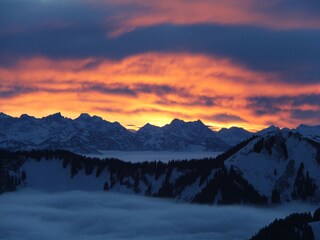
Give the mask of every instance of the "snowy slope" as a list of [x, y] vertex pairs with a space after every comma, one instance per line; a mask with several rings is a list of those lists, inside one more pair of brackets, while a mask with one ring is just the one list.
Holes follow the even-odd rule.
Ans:
[[71, 177], [71, 166], [68, 166], [65, 168], [62, 167], [61, 161], [57, 160], [46, 161], [46, 160], [41, 161], [27, 160], [20, 169], [20, 171], [25, 171], [27, 175], [27, 178], [24, 184], [35, 189], [41, 190], [52, 191], [84, 190], [89, 191], [102, 190], [103, 188], [106, 176], [94, 177], [89, 177], [82, 171], [73, 177]]
[[[264, 197], [259, 195], [257, 192], [250, 188], [250, 184], [246, 182], [237, 174], [231, 171], [229, 173], [221, 164], [217, 163], [211, 159], [184, 161], [170, 161], [169, 163], [155, 162], [131, 163], [122, 161], [115, 159], [108, 159], [102, 160], [95, 158], [90, 158], [64, 151], [41, 150], [25, 152], [9, 152], [0, 150], [0, 193], [4, 191], [11, 191], [20, 186], [30, 186], [36, 189], [53, 191], [62, 190], [103, 190], [144, 195], [158, 197], [173, 198], [179, 201], [183, 201], [212, 204], [217, 203], [229, 203], [246, 202], [254, 204], [259, 203], [266, 203]], [[237, 189], [236, 199], [228, 193], [232, 189]], [[216, 186], [214, 191], [207, 196], [208, 190], [211, 191], [210, 186]], [[253, 194], [248, 198], [247, 193]], [[230, 183], [225, 185], [226, 180]]]
[[[18, 162], [5, 168], [12, 168], [11, 172], [16, 170], [18, 177], [24, 169], [27, 174], [27, 183], [42, 188], [56, 186], [69, 189], [100, 189], [104, 188], [110, 191], [114, 191], [139, 194], [149, 196], [172, 198], [182, 201], [211, 204], [226, 204], [239, 203], [262, 204], [282, 202], [294, 200], [303, 200], [320, 202], [320, 144], [298, 134], [286, 130], [282, 130], [275, 133], [269, 133], [259, 136], [254, 136], [215, 158], [185, 161], [171, 161], [167, 163], [155, 162], [129, 163], [114, 159], [108, 159], [104, 160], [77, 155], [64, 151], [36, 151], [19, 153], [0, 151], [0, 160]], [[13, 179], [10, 185], [11, 189], [18, 181]], [[0, 163], [0, 179], [8, 173], [2, 173]]]
[[270, 126], [262, 130], [255, 133], [257, 135], [262, 135], [270, 133], [275, 133], [280, 131], [280, 128], [273, 125]]
[[225, 165], [230, 168], [231, 166], [253, 185], [256, 190], [267, 196], [271, 196], [274, 189], [279, 190], [281, 197], [281, 201], [289, 201], [292, 197], [292, 193], [299, 168], [302, 163], [304, 167], [303, 172], [305, 176], [307, 173], [318, 187], [315, 198], [320, 199], [319, 187], [320, 185], [320, 146], [314, 142], [302, 137], [298, 134], [283, 130], [264, 134], [255, 139], [237, 153], [225, 161]]
[[315, 240], [316, 240], [320, 239], [320, 221], [315, 222], [309, 223], [309, 224], [311, 227], [313, 231], [314, 237]]
[[294, 130], [296, 132], [302, 135], [310, 138], [319, 142], [320, 142], [320, 125], [314, 126], [310, 126], [302, 124], [298, 127], [298, 128]]

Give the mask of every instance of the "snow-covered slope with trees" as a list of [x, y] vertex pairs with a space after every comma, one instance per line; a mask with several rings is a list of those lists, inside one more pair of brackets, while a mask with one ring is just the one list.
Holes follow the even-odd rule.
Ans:
[[233, 166], [236, 171], [240, 173], [247, 180], [261, 193], [267, 196], [274, 196], [274, 201], [288, 201], [298, 195], [304, 199], [317, 192], [314, 197], [319, 199], [320, 173], [320, 145], [316, 142], [304, 137], [299, 134], [284, 130], [275, 132], [262, 135], [251, 142], [244, 148], [225, 162], [226, 166], [230, 167]]
[[308, 137], [316, 141], [320, 142], [320, 125], [313, 126], [309, 126], [307, 125], [301, 124], [298, 128], [293, 131], [297, 131], [295, 132], [299, 133], [304, 136]]
[[[21, 180], [22, 170], [27, 176], [25, 183], [35, 186], [45, 178], [54, 179], [56, 187], [65, 185], [77, 189], [86, 188], [92, 186], [110, 191], [116, 191], [140, 194], [149, 196], [173, 198], [182, 201], [211, 204], [224, 203], [222, 204], [237, 203], [266, 204], [285, 202], [298, 199], [316, 202], [320, 202], [320, 144], [297, 133], [285, 130], [279, 131], [252, 137], [227, 151], [218, 157], [199, 160], [179, 161], [170, 161], [169, 163], [155, 162], [129, 163], [114, 159], [105, 159], [89, 158], [63, 151], [53, 151], [11, 152], [1, 151], [2, 169], [1, 179], [7, 179], [2, 189], [13, 189]], [[59, 167], [63, 173], [59, 172]], [[9, 176], [13, 172], [13, 177]]]
[[312, 215], [310, 212], [300, 213], [294, 213], [290, 215], [283, 219], [277, 219], [267, 226], [261, 229], [258, 233], [253, 236], [250, 240], [267, 240], [272, 239], [295, 240], [316, 240], [320, 239], [320, 234], [319, 236], [320, 228], [320, 208], [317, 208]]

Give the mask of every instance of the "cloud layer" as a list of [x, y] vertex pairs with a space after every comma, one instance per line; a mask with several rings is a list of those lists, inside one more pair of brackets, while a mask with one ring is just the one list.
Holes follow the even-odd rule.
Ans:
[[203, 206], [174, 203], [175, 202], [128, 195], [98, 192], [87, 192], [79, 191], [48, 193], [28, 189], [17, 192], [4, 194], [0, 199], [0, 211], [2, 218], [0, 222], [0, 237], [7, 240], [20, 239], [27, 240], [84, 239], [98, 240], [107, 239], [187, 239], [215, 239], [219, 240], [242, 239], [248, 239], [261, 228], [277, 218], [283, 217], [295, 211], [304, 211], [313, 210], [316, 206], [298, 205], [291, 205], [286, 207], [271, 209], [237, 206]]
[[70, 117], [75, 117], [83, 111], [101, 115], [108, 120], [139, 126], [146, 122], [163, 125], [176, 116], [188, 120], [200, 118], [216, 128], [237, 125], [253, 130], [260, 129], [271, 123], [281, 126], [294, 127], [302, 122], [309, 124], [318, 124], [320, 87], [320, 6], [317, 0], [302, 1], [274, 0], [266, 2], [258, 2], [254, 0], [202, 0], [198, 1], [96, 0], [43, 1], [35, 0], [2, 0], [0, 6], [0, 110], [16, 116], [26, 112], [36, 116], [42, 116], [58, 111]]
[[164, 125], [176, 117], [188, 120], [201, 119], [208, 124], [217, 127], [237, 125], [253, 130], [257, 130], [271, 123], [281, 126], [294, 127], [302, 121], [311, 124], [317, 123], [317, 115], [309, 113], [309, 117], [294, 117], [304, 113], [296, 111], [319, 111], [320, 84], [316, 82], [305, 84], [300, 83], [290, 84], [279, 81], [273, 81], [275, 75], [256, 72], [234, 64], [230, 60], [210, 57], [204, 55], [147, 53], [126, 58], [122, 60], [100, 60], [91, 58], [79, 60], [63, 60], [57, 61], [44, 58], [36, 58], [21, 60], [10, 67], [0, 67], [1, 80], [0, 93], [1, 110], [11, 115], [20, 115], [28, 109], [29, 114], [37, 116], [49, 115], [53, 112], [61, 112], [70, 117], [76, 117], [82, 112], [88, 112], [101, 116], [110, 121], [120, 121], [123, 125], [133, 124], [139, 127], [148, 122], [158, 125]]
[[188, 26], [161, 25], [140, 29], [123, 35], [117, 38], [107, 38], [103, 29], [97, 26], [84, 25], [84, 26], [69, 26], [61, 28], [51, 28], [37, 29], [32, 31], [3, 34], [1, 41], [3, 47], [0, 51], [2, 56], [0, 62], [4, 65], [21, 58], [26, 58], [36, 56], [43, 56], [54, 59], [75, 59], [88, 58], [121, 59], [131, 56], [150, 52], [204, 54], [216, 57], [229, 59], [237, 65], [241, 65], [254, 71], [276, 74], [275, 81], [306, 83], [319, 82], [320, 71], [318, 67], [320, 60], [320, 30], [291, 30], [275, 31], [248, 26], [193, 25]]

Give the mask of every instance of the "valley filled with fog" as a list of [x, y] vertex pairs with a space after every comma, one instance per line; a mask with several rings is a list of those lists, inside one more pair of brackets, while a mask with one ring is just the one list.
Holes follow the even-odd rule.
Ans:
[[169, 162], [171, 160], [184, 160], [199, 159], [211, 157], [213, 158], [221, 154], [221, 152], [203, 151], [102, 151], [101, 154], [86, 154], [86, 156], [92, 157], [96, 157], [101, 159], [108, 158], [116, 158], [128, 162], [132, 162], [155, 161]]
[[[47, 149], [28, 151], [16, 151], [0, 150], [0, 186], [2, 190], [0, 198], [0, 239], [13, 240], [33, 240], [82, 239], [89, 240], [116, 239], [135, 239], [168, 240], [190, 239], [238, 240], [249, 239], [261, 229], [277, 219], [284, 218], [293, 213], [312, 212], [319, 206], [310, 204], [319, 202], [320, 177], [319, 179], [320, 147], [318, 140], [292, 131], [272, 128], [260, 135], [253, 136], [224, 152], [192, 150], [170, 151], [151, 150], [147, 151], [99, 151], [78, 154], [68, 151]], [[316, 223], [309, 222], [315, 237], [319, 235], [319, 219]], [[292, 231], [297, 232], [294, 225]], [[194, 159], [194, 161], [180, 161]]]
[[261, 208], [246, 206], [213, 206], [179, 203], [169, 200], [150, 198], [132, 195], [127, 195], [115, 193], [80, 191], [50, 192], [38, 191], [27, 187], [16, 192], [3, 194], [0, 199], [0, 212], [1, 216], [0, 227], [0, 239], [12, 240], [17, 239], [33, 240], [80, 239], [90, 239], [94, 240], [103, 239], [206, 239], [224, 240], [248, 239], [262, 227], [268, 224], [276, 218], [281, 218], [293, 212], [314, 210], [316, 206], [294, 203], [285, 206]]

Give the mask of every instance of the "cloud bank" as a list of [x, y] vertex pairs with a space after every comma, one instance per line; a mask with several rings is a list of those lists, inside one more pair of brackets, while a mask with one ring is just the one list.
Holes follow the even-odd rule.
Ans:
[[215, 239], [220, 240], [247, 239], [265, 225], [277, 218], [285, 216], [294, 211], [302, 211], [313, 210], [316, 206], [298, 205], [291, 205], [286, 207], [273, 209], [236, 206], [201, 206], [175, 203], [171, 201], [161, 200], [128, 195], [98, 192], [85, 192], [79, 191], [48, 193], [27, 189], [19, 192], [3, 194], [0, 198], [0, 211], [1, 215], [0, 228], [0, 237], [7, 240], [20, 239], [26, 240], [87, 239], [93, 240], [108, 239], [175, 239]]
[[314, 125], [318, 124], [320, 87], [320, 6], [318, 0], [274, 0], [263, 2], [252, 0], [201, 0], [197, 1], [181, 0], [172, 1], [126, 0], [77, 0], [59, 1], [21, 0], [1, 0], [0, 5], [0, 110], [15, 116], [25, 113], [41, 117], [58, 111], [69, 117], [77, 117], [82, 111], [102, 116], [107, 120], [120, 122], [125, 125], [139, 126], [146, 122], [161, 126], [177, 117], [187, 120], [201, 119], [208, 124], [217, 128], [235, 125], [255, 131], [263, 128], [270, 123], [285, 127], [295, 127], [302, 122]]

